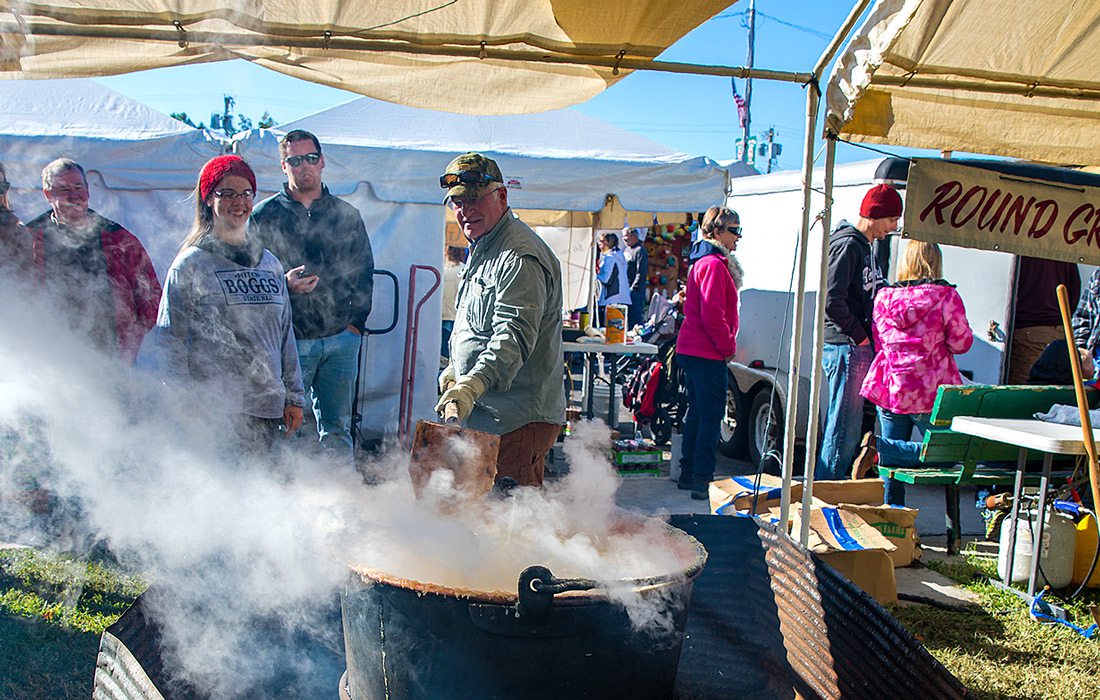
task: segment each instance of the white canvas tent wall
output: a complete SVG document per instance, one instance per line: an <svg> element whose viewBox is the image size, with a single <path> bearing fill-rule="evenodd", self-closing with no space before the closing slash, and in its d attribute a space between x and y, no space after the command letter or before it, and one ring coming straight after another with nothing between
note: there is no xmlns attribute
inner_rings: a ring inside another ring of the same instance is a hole
<svg viewBox="0 0 1100 700"><path fill-rule="evenodd" d="M473 116L433 112L362 98L269 130L251 132L236 140L237 151L257 168L260 190L273 191L282 181L276 139L294 128L312 132L321 140L326 161L324 179L331 191L353 203L365 218L378 266L396 273L401 284L398 325L393 333L369 339L361 393L365 434L391 434L397 422L410 269L415 264L442 269L445 215L438 178L453 156L472 149L496 159L509 186L509 203L518 210L542 210L560 225L535 228L557 252L574 293L587 291L594 214L602 210L610 194L626 209L641 212L700 211L724 199L727 173L706 158L685 156L647 139L568 109L524 116ZM417 418L432 415L439 352L441 295L437 289L421 310L413 413ZM394 306L390 282L377 279L370 327L387 326ZM416 276L416 299L429 291L435 276L421 269ZM623 221L603 223L618 230Z"/></svg>
<svg viewBox="0 0 1100 700"><path fill-rule="evenodd" d="M222 143L205 131L195 129L87 79L43 81L0 81L0 158L14 187L9 195L15 210L25 222L49 208L41 192L41 170L46 163L58 157L70 157L86 168L91 194L90 207L123 225L139 237L149 252L161 280L193 218L194 205L189 198L202 164L222 151Z"/></svg>

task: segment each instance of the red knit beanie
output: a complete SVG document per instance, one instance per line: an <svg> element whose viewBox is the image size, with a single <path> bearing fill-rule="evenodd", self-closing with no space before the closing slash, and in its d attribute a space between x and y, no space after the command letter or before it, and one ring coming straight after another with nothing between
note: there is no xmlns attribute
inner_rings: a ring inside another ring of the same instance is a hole
<svg viewBox="0 0 1100 700"><path fill-rule="evenodd" d="M860 216L869 219L878 219L898 217L902 216L902 199L900 195L892 186L881 184L873 187L864 195L860 209Z"/></svg>
<svg viewBox="0 0 1100 700"><path fill-rule="evenodd" d="M221 180L228 176L238 176L247 179L255 193L256 187L256 180L253 170L239 155L222 155L213 158L204 165L199 175L199 191L201 199L205 201L210 195Z"/></svg>

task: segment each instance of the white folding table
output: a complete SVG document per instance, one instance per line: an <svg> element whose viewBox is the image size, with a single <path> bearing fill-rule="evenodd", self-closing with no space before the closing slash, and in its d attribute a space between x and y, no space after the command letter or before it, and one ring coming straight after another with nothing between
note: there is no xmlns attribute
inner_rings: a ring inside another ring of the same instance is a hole
<svg viewBox="0 0 1100 700"><path fill-rule="evenodd" d="M609 344L602 342L563 342L563 352L577 352L585 354L584 401L586 408L586 416L590 419L594 417L593 394L594 380L596 372L594 360L597 355L630 355L635 354L648 355L657 354L657 345L641 342L633 342ZM609 361L609 404L607 422L612 429L617 428L617 402L615 392L617 377L616 361Z"/></svg>
<svg viewBox="0 0 1100 700"><path fill-rule="evenodd" d="M1011 513L1008 524L1012 529L1010 534L1007 571L1003 581L1005 587L1010 589L1016 542L1016 524L1028 449L1043 452L1043 469L1040 483L1039 512L1037 520L1037 535L1033 537L1033 551L1027 587L1027 599L1030 606L1034 598L1039 564L1048 486L1053 456L1077 456L1086 454L1082 427L1029 419L987 418L959 416L952 419L951 431L1017 446L1019 450ZM1100 431L1093 429L1093 442L1100 440Z"/></svg>

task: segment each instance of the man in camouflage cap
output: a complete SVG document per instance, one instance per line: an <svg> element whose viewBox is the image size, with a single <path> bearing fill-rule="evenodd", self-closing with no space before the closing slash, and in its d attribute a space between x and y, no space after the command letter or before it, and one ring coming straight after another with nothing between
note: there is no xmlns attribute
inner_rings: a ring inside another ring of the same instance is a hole
<svg viewBox="0 0 1100 700"><path fill-rule="evenodd" d="M460 277L454 328L450 340L451 361L440 376L441 397L435 409L441 413L452 401L469 427L502 435L496 478L510 477L522 485L542 485L545 454L551 449L565 420L565 399L562 372L562 291L560 263L549 247L511 211L499 166L491 159L476 153L467 153L452 160L439 180L446 192L444 202L454 210L459 225L470 244L469 260Z"/></svg>

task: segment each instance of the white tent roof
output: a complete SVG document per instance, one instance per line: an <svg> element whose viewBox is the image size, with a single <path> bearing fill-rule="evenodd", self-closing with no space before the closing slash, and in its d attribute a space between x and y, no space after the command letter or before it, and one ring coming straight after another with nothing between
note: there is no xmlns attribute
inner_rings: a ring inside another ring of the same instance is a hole
<svg viewBox="0 0 1100 700"><path fill-rule="evenodd" d="M118 189L187 189L193 187L200 167L209 158L221 151L220 145L203 131L195 129L90 80L73 79L49 81L0 81L0 158L16 186L36 189L42 167L49 161L62 156L74 159L87 169L99 171L106 185Z"/></svg>
<svg viewBox="0 0 1100 700"><path fill-rule="evenodd" d="M149 68L242 58L292 76L396 102L432 109L485 113L535 112L583 102L629 74L631 68L647 65L675 41L728 5L731 0L608 0L470 0L428 3L410 0L250 0L147 0L138 4L130 0L50 0L45 2L5 4L0 10L0 78L82 77L126 72Z"/></svg>
<svg viewBox="0 0 1100 700"><path fill-rule="evenodd" d="M1100 2L1073 0L966 0L880 0L835 65L826 92L826 130L858 141L1012 156L1049 163L1094 164L1100 151L1100 64L1096 63L1100 50Z"/></svg>
<svg viewBox="0 0 1100 700"><path fill-rule="evenodd" d="M369 182L376 195L386 201L440 204L443 197L437 179L453 156L473 149L496 159L509 186L511 203L517 208L595 212L603 208L607 194L616 194L624 208L635 211L698 211L724 200L726 172L707 158L686 156L650 140L569 109L522 116L473 116L433 112L362 98L278 127L278 135L300 128L318 135L326 155L325 180L334 191L350 192L361 181ZM240 153L268 176L279 175L279 167L259 162L278 159L275 134L251 131L241 142Z"/></svg>

